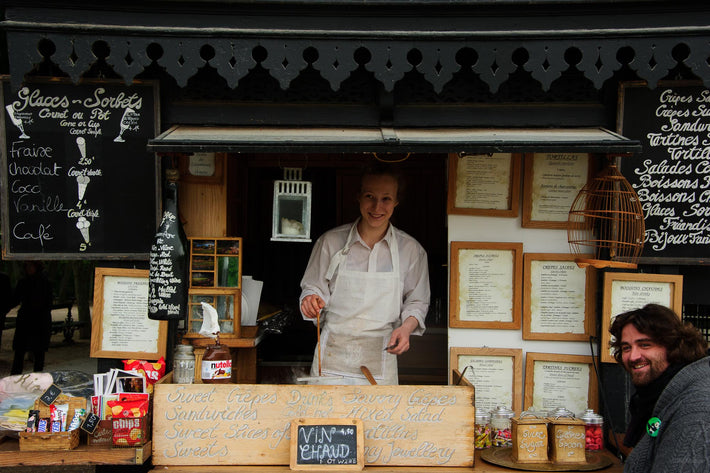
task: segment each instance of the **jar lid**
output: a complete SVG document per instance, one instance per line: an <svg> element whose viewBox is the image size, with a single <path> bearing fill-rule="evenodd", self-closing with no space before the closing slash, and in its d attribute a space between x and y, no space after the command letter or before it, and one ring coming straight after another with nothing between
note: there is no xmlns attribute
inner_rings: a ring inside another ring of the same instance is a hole
<svg viewBox="0 0 710 473"><path fill-rule="evenodd" d="M549 410L548 416L551 417L576 417L573 412L569 410L564 407L559 407L555 409L550 411Z"/></svg>
<svg viewBox="0 0 710 473"><path fill-rule="evenodd" d="M479 424L489 423L490 419L490 415L487 413L483 411L477 410L475 416L475 422Z"/></svg>
<svg viewBox="0 0 710 473"><path fill-rule="evenodd" d="M603 418L601 415L597 414L591 409L587 409L581 417L582 420L587 424L603 424Z"/></svg>
<svg viewBox="0 0 710 473"><path fill-rule="evenodd" d="M504 417L511 418L515 415L514 411L504 406L499 406L490 412L491 417Z"/></svg>
<svg viewBox="0 0 710 473"><path fill-rule="evenodd" d="M178 344L180 345L176 345L175 350L179 352L185 352L189 353L193 351L193 346L189 344Z"/></svg>

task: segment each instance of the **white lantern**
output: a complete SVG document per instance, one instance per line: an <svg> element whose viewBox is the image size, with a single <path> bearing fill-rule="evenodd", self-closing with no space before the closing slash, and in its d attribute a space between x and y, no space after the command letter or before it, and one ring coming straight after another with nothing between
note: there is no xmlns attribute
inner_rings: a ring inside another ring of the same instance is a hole
<svg viewBox="0 0 710 473"><path fill-rule="evenodd" d="M274 180L274 190L272 224L272 241L311 242L310 234L311 218L311 182L302 181L302 168L284 168L284 180Z"/></svg>

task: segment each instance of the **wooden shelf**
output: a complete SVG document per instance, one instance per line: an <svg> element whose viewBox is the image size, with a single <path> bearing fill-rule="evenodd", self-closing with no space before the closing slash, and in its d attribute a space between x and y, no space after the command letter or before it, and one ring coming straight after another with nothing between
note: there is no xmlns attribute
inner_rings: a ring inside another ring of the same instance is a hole
<svg viewBox="0 0 710 473"><path fill-rule="evenodd" d="M45 466L68 465L140 465L146 462L151 455L153 445L150 441L138 448L125 448L81 445L75 449L58 451L19 451L19 440L5 437L0 443L0 467L17 466Z"/></svg>
<svg viewBox="0 0 710 473"><path fill-rule="evenodd" d="M240 335L230 334L220 334L220 343L231 348L253 348L257 346L263 337L263 331L259 331L259 326L241 326ZM215 339L203 336L197 333L190 332L183 335L183 340L187 341L196 348L200 347L204 348L215 343Z"/></svg>

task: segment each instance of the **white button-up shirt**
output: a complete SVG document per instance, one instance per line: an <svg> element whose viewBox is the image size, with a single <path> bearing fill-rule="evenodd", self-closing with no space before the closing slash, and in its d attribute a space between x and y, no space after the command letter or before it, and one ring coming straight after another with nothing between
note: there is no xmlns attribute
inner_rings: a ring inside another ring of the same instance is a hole
<svg viewBox="0 0 710 473"><path fill-rule="evenodd" d="M392 272L392 261L389 245L390 238L397 238L400 263L400 280L403 286L403 298L400 308L400 321L402 322L411 316L417 319L419 326L412 334L421 335L425 328L425 317L429 306L430 292L427 257L425 250L416 240L401 230L391 226L393 232L388 231L385 237L371 248L361 239L357 229L344 263L349 271ZM351 229L357 222L343 225L325 233L315 243L305 272L301 282L302 291L299 302L308 295L315 294L321 297L327 306L337 278L337 269L330 281L326 279L326 274L333 256L345 246Z"/></svg>

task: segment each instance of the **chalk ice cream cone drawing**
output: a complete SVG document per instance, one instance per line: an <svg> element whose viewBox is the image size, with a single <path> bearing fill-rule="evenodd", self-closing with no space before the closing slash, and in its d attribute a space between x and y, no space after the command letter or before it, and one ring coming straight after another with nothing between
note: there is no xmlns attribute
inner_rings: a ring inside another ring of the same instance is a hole
<svg viewBox="0 0 710 473"><path fill-rule="evenodd" d="M82 137L77 137L76 139L76 143L79 149L82 158L86 158L86 143L84 138Z"/></svg>
<svg viewBox="0 0 710 473"><path fill-rule="evenodd" d="M85 242L87 245L90 241L89 231L90 223L85 217L79 217L76 224L77 227L80 231Z"/></svg>
<svg viewBox="0 0 710 473"><path fill-rule="evenodd" d="M29 139L30 137L25 132L23 123L21 119L15 115L15 111L12 104L5 107L8 114L12 123L21 131L20 139Z"/></svg>
<svg viewBox="0 0 710 473"><path fill-rule="evenodd" d="M90 181L89 177L84 175L80 175L75 179L77 180L78 190L78 198L80 202L83 199L87 186Z"/></svg>

